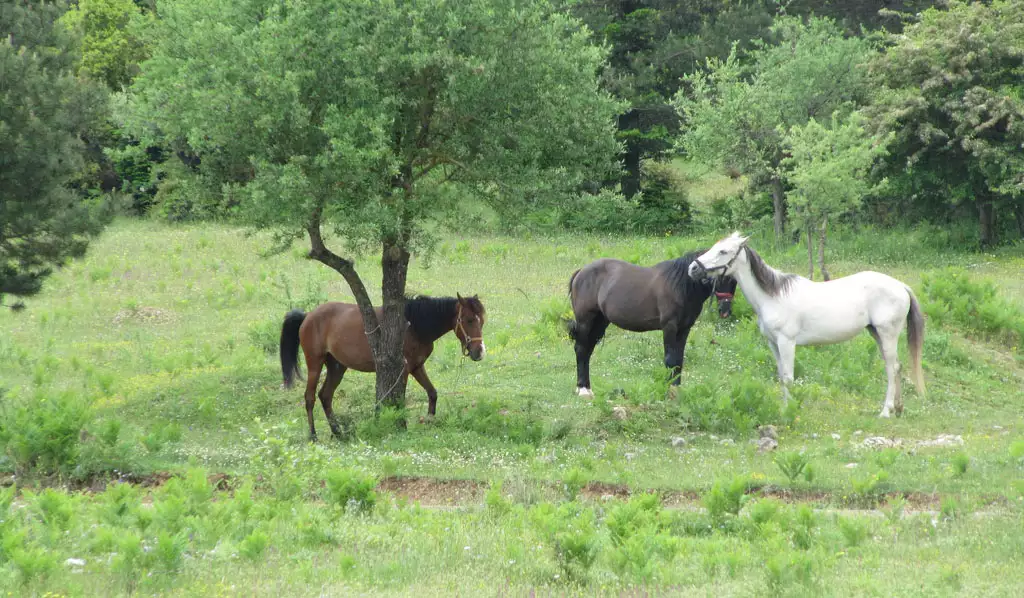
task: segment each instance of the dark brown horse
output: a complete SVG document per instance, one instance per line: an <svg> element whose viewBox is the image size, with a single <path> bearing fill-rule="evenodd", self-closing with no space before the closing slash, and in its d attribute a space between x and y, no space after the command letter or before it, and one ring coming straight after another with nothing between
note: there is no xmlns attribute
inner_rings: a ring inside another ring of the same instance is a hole
<svg viewBox="0 0 1024 598"><path fill-rule="evenodd" d="M285 316L280 341L280 355L285 387L290 388L298 371L298 349L300 345L305 356L307 369L305 401L311 440L316 440L313 413L321 370L326 366L327 376L319 392L320 401L334 436L340 438L341 431L334 417L332 406L334 392L348 369L365 372L375 372L375 365L358 305L333 302L321 305L307 314L295 309ZM419 296L406 300L405 315L409 325L405 335L404 353L406 368L401 382L404 386L410 373L428 394L428 416L435 416L437 393L427 375L424 365L433 350L434 341L453 330L462 345L463 354L475 361L482 359L485 351L482 335L486 311L478 297L435 298ZM377 317L382 318L382 310L377 308Z"/></svg>
<svg viewBox="0 0 1024 598"><path fill-rule="evenodd" d="M659 263L652 267L643 267L619 260L606 258L597 260L574 273L570 280L570 294L575 320L569 323L569 332L574 340L577 365L577 395L593 396L590 378L590 359L596 345L603 337L610 323L629 331L640 332L663 330L665 365L672 370L672 385L678 385L684 358L684 351L689 332L712 293L716 295L720 317L729 318L736 281L728 277L696 281L687 275L689 264L704 251L694 251L680 258Z"/></svg>

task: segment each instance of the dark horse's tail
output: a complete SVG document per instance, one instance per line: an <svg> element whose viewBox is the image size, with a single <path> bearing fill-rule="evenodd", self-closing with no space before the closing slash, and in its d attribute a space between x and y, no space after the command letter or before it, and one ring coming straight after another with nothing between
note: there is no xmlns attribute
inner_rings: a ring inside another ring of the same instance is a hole
<svg viewBox="0 0 1024 598"><path fill-rule="evenodd" d="M575 319L565 319L564 321L568 335L572 339L576 341L578 324ZM571 275L568 287L568 295L572 298L572 288L574 280L581 270L579 268Z"/></svg>
<svg viewBox="0 0 1024 598"><path fill-rule="evenodd" d="M299 374L297 361L300 342L299 335L299 329L306 316L304 312L296 309L287 313L283 322L280 340L280 355L284 384L285 388L291 388L295 377Z"/></svg>

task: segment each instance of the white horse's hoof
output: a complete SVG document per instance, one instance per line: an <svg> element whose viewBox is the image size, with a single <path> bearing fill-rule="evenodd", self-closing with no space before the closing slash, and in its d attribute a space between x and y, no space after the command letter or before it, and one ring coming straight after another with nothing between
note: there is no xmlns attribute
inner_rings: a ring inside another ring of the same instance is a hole
<svg viewBox="0 0 1024 598"><path fill-rule="evenodd" d="M880 418L890 418L890 414L888 410L883 410L879 415Z"/></svg>
<svg viewBox="0 0 1024 598"><path fill-rule="evenodd" d="M590 388L579 387L576 394L581 397L592 397L595 395Z"/></svg>

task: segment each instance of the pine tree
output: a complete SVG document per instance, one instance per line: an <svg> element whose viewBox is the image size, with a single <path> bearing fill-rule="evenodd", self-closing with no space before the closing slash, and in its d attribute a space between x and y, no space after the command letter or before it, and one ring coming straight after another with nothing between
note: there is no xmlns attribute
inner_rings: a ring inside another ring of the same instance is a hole
<svg viewBox="0 0 1024 598"><path fill-rule="evenodd" d="M84 169L82 136L98 124L106 110L106 91L73 75L78 58L76 40L57 21L66 8L60 3L5 0L0 3L0 183L0 302L7 295L25 297L38 293L46 276L70 258L84 254L89 238L99 232L106 212L97 200L84 200L72 187Z"/></svg>

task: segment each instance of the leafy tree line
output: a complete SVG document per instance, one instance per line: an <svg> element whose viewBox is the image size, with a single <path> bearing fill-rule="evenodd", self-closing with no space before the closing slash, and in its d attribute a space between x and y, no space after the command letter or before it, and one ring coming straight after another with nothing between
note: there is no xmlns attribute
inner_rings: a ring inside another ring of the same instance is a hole
<svg viewBox="0 0 1024 598"><path fill-rule="evenodd" d="M811 229L817 227L819 247L824 245L828 219L855 212L865 200L884 217L908 219L958 213L973 206L982 247L996 243L1000 229L1011 238L1024 236L1021 193L1022 85L1024 2L1005 0L989 3L953 3L946 9L929 8L908 24L899 35L851 36L832 19L779 17L772 24L773 43L758 42L742 57L736 46L726 59L709 58L704 68L684 78L687 85L676 94L675 104L685 123L678 144L690 159L722 168L734 168L746 175L753 191L765 190L771 197L776 238L785 242L788 221L808 232L808 252L814 251Z"/></svg>

